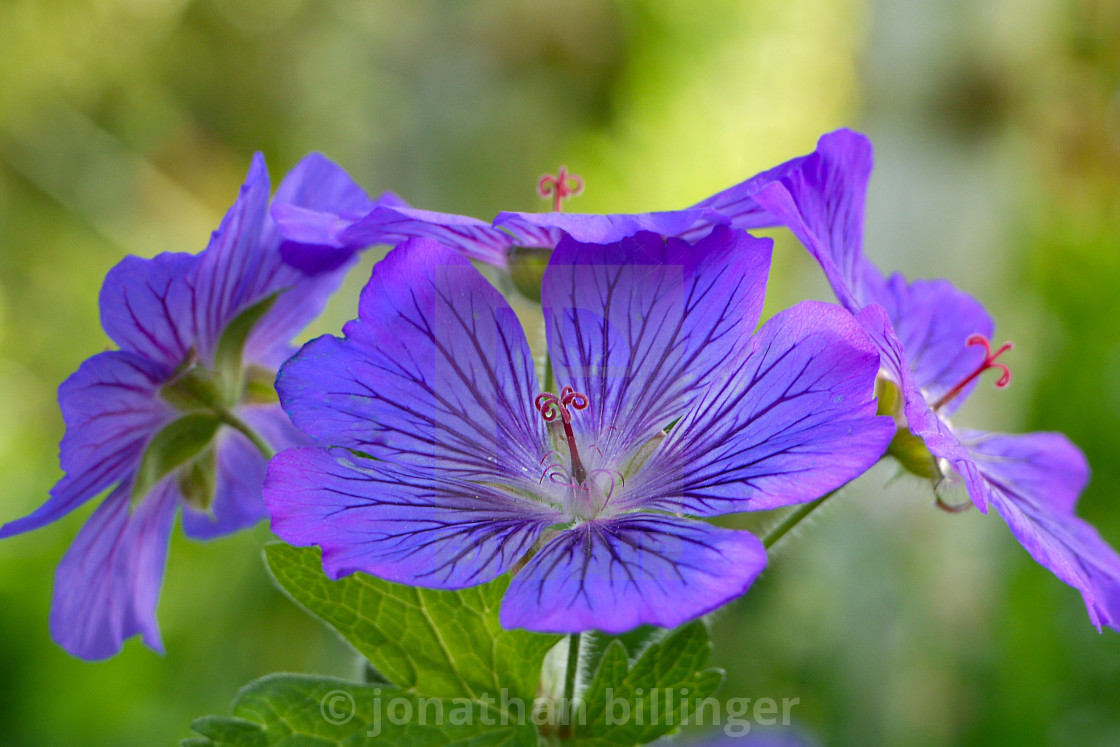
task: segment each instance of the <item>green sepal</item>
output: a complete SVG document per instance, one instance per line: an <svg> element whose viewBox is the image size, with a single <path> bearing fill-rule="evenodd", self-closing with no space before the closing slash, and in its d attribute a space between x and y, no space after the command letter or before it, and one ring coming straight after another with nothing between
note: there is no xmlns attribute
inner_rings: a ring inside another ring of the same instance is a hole
<svg viewBox="0 0 1120 747"><path fill-rule="evenodd" d="M227 403L235 403L240 396L242 383L242 359L245 345L254 327L272 307L281 291L277 291L243 310L229 322L219 338L214 355L214 369L218 374Z"/></svg>
<svg viewBox="0 0 1120 747"><path fill-rule="evenodd" d="M161 429L153 438L144 451L132 490L131 501L134 506L144 499L154 486L173 471L199 456L209 446L222 422L217 415L210 413L191 413L181 417Z"/></svg>
<svg viewBox="0 0 1120 747"><path fill-rule="evenodd" d="M217 461L215 448L208 448L180 469L177 479L179 490L185 502L192 507L200 511L208 512L212 505L216 492L217 472Z"/></svg>
<svg viewBox="0 0 1120 747"><path fill-rule="evenodd" d="M875 392L877 399L877 415L897 418L902 412L902 396L900 388L894 382L881 377L876 380Z"/></svg>
<svg viewBox="0 0 1120 747"><path fill-rule="evenodd" d="M244 386L241 396L241 402L248 404L275 404L279 402L279 397L275 387L276 373L259 365L251 364L245 370Z"/></svg>
<svg viewBox="0 0 1120 747"><path fill-rule="evenodd" d="M434 590L396 584L360 572L332 582L322 571L320 549L295 547L273 542L265 547L267 562L277 583L292 599L335 629L384 676L400 688L438 697L497 698L503 687L510 698L520 698L529 703L535 696L545 655L561 636L503 629L498 618L501 600L510 580L507 576L483 585L455 591Z"/></svg>
<svg viewBox="0 0 1120 747"><path fill-rule="evenodd" d="M907 471L913 474L926 479L933 479L941 477L941 472L935 459L921 438L904 428L899 428L888 447L887 454L891 456Z"/></svg>
<svg viewBox="0 0 1120 747"><path fill-rule="evenodd" d="M160 389L160 397L180 411L188 412L201 410L216 411L224 408L224 397L220 383L210 371L192 364L172 379Z"/></svg>
<svg viewBox="0 0 1120 747"><path fill-rule="evenodd" d="M507 254L510 278L515 289L525 297L537 303L541 302L541 289L544 272L548 265L552 253L552 249L527 247L512 247Z"/></svg>
<svg viewBox="0 0 1120 747"><path fill-rule="evenodd" d="M528 720L505 717L495 708L463 699L436 699L379 685L367 685L321 676L280 674L263 677L243 689L234 703L232 717L209 716L194 721L191 729L201 736L181 741L182 747L272 747L276 746L355 747L367 745L411 745L437 747L531 747L538 743L536 730Z"/></svg>
<svg viewBox="0 0 1120 747"><path fill-rule="evenodd" d="M620 747L651 742L678 729L695 710L696 704L712 695L722 682L724 674L721 670L707 667L711 652L707 630L702 622L695 621L646 646L632 665L627 647L622 640L612 640L603 653L594 677L582 696L584 713L577 715L571 728L572 742L581 746Z"/></svg>

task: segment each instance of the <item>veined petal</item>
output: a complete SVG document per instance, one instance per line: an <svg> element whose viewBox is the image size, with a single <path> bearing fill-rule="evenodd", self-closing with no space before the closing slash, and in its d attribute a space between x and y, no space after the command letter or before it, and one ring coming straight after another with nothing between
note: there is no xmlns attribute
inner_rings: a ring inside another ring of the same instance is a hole
<svg viewBox="0 0 1120 747"><path fill-rule="evenodd" d="M821 137L816 151L798 162L776 180L764 185L752 194L754 201L795 234L821 266L840 302L853 313L871 302L883 303L884 281L880 272L864 256L862 250L865 194L873 163L872 148L866 137L849 130L839 130Z"/></svg>
<svg viewBox="0 0 1120 747"><path fill-rule="evenodd" d="M554 252L544 276L542 298L549 346L557 387L571 386L589 397L590 405L572 423L585 442L595 442L607 461L654 436L684 413L711 380L720 376L727 359L739 351L759 318L770 260L771 242L720 226L696 244L643 232L613 245L584 244L565 238Z"/></svg>
<svg viewBox="0 0 1120 747"><path fill-rule="evenodd" d="M698 203L690 208L715 211L729 219L733 227L740 229L749 229L771 227L783 225L753 198L761 188L782 178L789 173L799 168L809 156L802 156L793 159L720 192ZM695 240L706 233L702 226L698 226L689 231L684 232L681 236L689 240Z"/></svg>
<svg viewBox="0 0 1120 747"><path fill-rule="evenodd" d="M770 319L751 340L747 353L726 367L627 487L619 493L615 509L656 509L704 516L736 511L767 509L813 500L837 488L869 469L883 454L895 430L891 418L877 417L873 392L878 363L876 351L854 318L838 306L817 302L804 302Z"/></svg>
<svg viewBox="0 0 1120 747"><path fill-rule="evenodd" d="M356 457L346 450L305 447L286 451L270 461L264 493L275 534L291 544L322 546L324 571L335 579L359 570L395 582L434 588L455 589L484 583L508 571L531 547L545 527L564 519L559 509L489 486L417 471L385 462Z"/></svg>
<svg viewBox="0 0 1120 747"><path fill-rule="evenodd" d="M200 256L194 284L197 296L195 314L200 357L208 361L225 326L239 311L278 288L273 286L276 273L284 268L278 252L278 232L269 238L262 235L267 229L270 183L263 157L258 153L253 158L247 178L236 200L213 235L205 251Z"/></svg>
<svg viewBox="0 0 1120 747"><path fill-rule="evenodd" d="M976 369L984 359L983 350L965 343L972 334L979 334L991 339L995 324L980 302L945 280L917 280L908 284L903 276L896 274L888 280L884 302L915 382L929 403L934 403ZM944 406L943 411L949 415L964 401L979 381L975 380Z"/></svg>
<svg viewBox="0 0 1120 747"><path fill-rule="evenodd" d="M538 213L503 212L495 218L494 225L507 229L518 235L532 235L533 231L548 231L556 237L547 247L555 247L561 235L566 235L579 242L599 244L616 243L636 233L644 231L664 236L678 236L696 232L697 238L707 235L715 225L727 225L731 219L713 210L691 209L679 211L633 214L599 215L556 212Z"/></svg>
<svg viewBox="0 0 1120 747"><path fill-rule="evenodd" d="M467 478L508 480L539 476L540 460L547 451L544 424L532 405L539 388L528 344L515 311L464 257L428 239L405 242L378 264L362 294L358 319L345 325L345 340L326 336L307 344L281 371L277 386L285 409L299 428L323 443L359 449L383 458Z"/></svg>
<svg viewBox="0 0 1120 747"><path fill-rule="evenodd" d="M218 475L213 503L208 513L184 505L182 523L184 532L192 538L206 540L232 533L253 525L268 515L262 495L266 461L262 453L241 433L226 426L220 432L216 443ZM309 438L296 429L278 405L239 408L238 415L276 451L311 443Z"/></svg>
<svg viewBox="0 0 1120 747"><path fill-rule="evenodd" d="M126 638L139 633L150 648L163 652L155 613L177 501L171 481L165 481L142 502L130 510L131 483L122 483L92 515L58 566L50 620L51 635L67 652L85 659L102 659L116 654Z"/></svg>
<svg viewBox="0 0 1120 747"><path fill-rule="evenodd" d="M278 366L291 352L288 346L290 339L319 313L344 276L344 267L312 276L285 262L280 251L280 232L269 214L269 180L263 157L258 153L254 158L245 184L206 249L201 255L193 282L197 297L195 312L198 353L208 362L225 327L240 312L273 294L281 292L264 317L255 324L244 349L244 359L272 367ZM277 193L278 202L314 208L321 207L333 196L352 201L365 194L342 170L317 154L306 158L285 178Z"/></svg>
<svg viewBox="0 0 1120 747"><path fill-rule="evenodd" d="M153 435L174 417L174 411L157 396L164 372L159 365L130 352L113 351L97 354L89 359L59 387L59 402L67 429L60 445L60 464L66 474L52 489L50 499L29 516L9 523L0 529L0 539L39 528L60 518L113 484L128 477L138 468L144 448Z"/></svg>
<svg viewBox="0 0 1120 747"><path fill-rule="evenodd" d="M884 308L877 304L870 304L857 314L857 319L879 351L881 371L892 381L899 386L903 396L906 425L911 432L920 437L934 457L955 460L968 460L959 439L947 424L933 410L926 394L918 384L906 353ZM982 513L987 511L982 492L973 492L973 500ZM965 469L976 479L974 468L969 466Z"/></svg>
<svg viewBox="0 0 1120 747"><path fill-rule="evenodd" d="M245 358L275 369L294 352L287 343L319 314L342 281L349 266L350 257L334 257L312 269L285 261L294 253L306 257L327 255L318 244L306 239L302 242L283 241L278 227L269 215L265 215L257 249L262 255L259 284L255 297L248 298L242 307L252 304L278 290L283 290L267 313L255 326L246 344ZM366 193L344 170L322 155L314 153L304 157L282 181L273 199L273 207L287 205L322 211L333 210L360 212L375 206ZM400 201L395 195L388 194L379 199L391 202Z"/></svg>
<svg viewBox="0 0 1120 747"><path fill-rule="evenodd" d="M351 246L367 246L375 244L397 245L411 238L429 238L457 251L467 258L481 261L504 269L507 265L507 251L515 242L514 237L484 221L470 217L397 206L385 205L375 209L340 234L340 241Z"/></svg>
<svg viewBox="0 0 1120 747"><path fill-rule="evenodd" d="M341 231L381 204L404 205L404 201L392 193L384 193L376 202L339 166L321 154L313 152L301 160L280 185L273 200L272 214L279 224L282 237L279 251L284 260L307 274L313 275L338 268L347 263L358 247L348 247L338 239ZM285 209L289 209L286 223L275 217Z"/></svg>
<svg viewBox="0 0 1120 747"><path fill-rule="evenodd" d="M503 600L500 617L503 627L558 633L571 633L594 629L619 634L645 623L672 628L704 614L743 594L766 565L766 553L760 541L750 533L718 528L705 523L658 514L633 513L608 519L590 521L562 532L546 544L513 579Z"/></svg>
<svg viewBox="0 0 1120 747"><path fill-rule="evenodd" d="M182 362L193 344L195 335L193 318L194 292L190 282L190 275L199 260L194 254L164 253L150 259L129 256L113 267L107 275L101 289L99 302L102 325L108 335L123 350L138 354L162 365L168 374Z"/></svg>
<svg viewBox="0 0 1120 747"><path fill-rule="evenodd" d="M1083 454L1060 433L1035 433L1015 435L962 431L959 435L981 480L969 484L970 493L982 490L985 501L996 508L1016 538L1038 563L1081 592L1093 624L1099 629L1103 624L1120 630L1120 555L1102 539L1092 526L1075 516L1073 512L1079 494L1088 480L1089 470Z"/></svg>

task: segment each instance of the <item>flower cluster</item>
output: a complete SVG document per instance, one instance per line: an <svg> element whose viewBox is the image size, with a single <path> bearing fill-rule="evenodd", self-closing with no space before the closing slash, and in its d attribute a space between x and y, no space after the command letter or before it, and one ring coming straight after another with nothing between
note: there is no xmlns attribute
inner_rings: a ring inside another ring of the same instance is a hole
<svg viewBox="0 0 1120 747"><path fill-rule="evenodd" d="M203 539L242 529L269 515L273 531L288 544L321 546L324 570L332 579L360 571L403 584L454 590L512 574L500 613L503 626L550 632L622 632L643 624L676 627L743 594L767 563L759 537L704 521L720 514L773 509L816 501L858 477L887 454L938 485L959 478L981 512L992 504L1033 557L1082 592L1095 625L1120 623L1120 558L1072 509L1089 475L1083 455L1061 434L1004 435L959 429L947 420L989 367L1011 374L990 343L994 325L981 305L946 282L885 278L861 253L864 194L871 167L870 145L861 135L841 130L823 137L817 149L681 211L626 215L580 215L560 212L562 201L583 186L564 171L539 183L553 213L500 213L492 222L417 209L388 192L374 202L335 165L310 155L285 179L271 202L263 160L255 159L244 189L203 253L125 259L107 276L101 299L103 327L120 349L95 355L61 386L60 402L67 428L60 450L64 476L41 509L0 529L0 538L38 528L111 488L59 567L51 622L56 640L87 659L109 656L136 632L159 649L155 609L172 521L181 508L185 533ZM804 301L759 325L772 245L747 231L765 226L787 226L819 262L841 305ZM394 247L376 266L341 337L323 336L294 351L288 341L320 310L359 250L378 243ZM545 365L538 368L520 318L471 261L506 270L521 293L540 301L546 335Z"/></svg>

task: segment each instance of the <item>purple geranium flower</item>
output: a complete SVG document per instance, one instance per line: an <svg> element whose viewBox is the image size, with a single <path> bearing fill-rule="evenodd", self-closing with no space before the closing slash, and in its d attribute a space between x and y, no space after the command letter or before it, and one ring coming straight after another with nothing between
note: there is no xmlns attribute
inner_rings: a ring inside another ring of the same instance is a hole
<svg viewBox="0 0 1120 747"><path fill-rule="evenodd" d="M377 265L343 338L324 336L308 344L282 368L277 384L282 403L297 426L326 446L289 449L270 462L264 490L275 533L292 544L322 546L324 569L334 579L359 570L400 583L451 589L477 585L519 567L502 602L502 625L543 631L626 630L643 623L673 626L702 614L743 593L766 564L764 548L752 534L710 526L696 517L784 506L815 499L862 473L881 456L894 430L889 418L876 417L873 390L878 355L852 316L838 306L807 302L772 318L755 335L769 264L771 242L719 227L695 244L645 232L605 246L561 239L544 274L542 295L550 358L559 394L542 392L522 325L507 302L460 253L431 239L410 239Z"/></svg>
<svg viewBox="0 0 1120 747"><path fill-rule="evenodd" d="M59 401L67 429L59 453L65 475L52 489L50 499L32 514L0 528L0 538L34 530L60 518L108 488L110 492L80 532L57 570L51 617L52 635L65 650L87 659L107 658L120 650L123 640L139 632L148 646L162 651L155 611L175 512L182 507L184 532L205 540L255 524L266 514L260 491L267 457L272 450L306 442L279 407L273 386L276 368L293 352L289 339L316 316L341 279L340 271L311 277L283 263L280 254L281 237L269 214L269 180L262 156L256 156L244 187L205 251L198 255L166 253L149 260L128 256L108 273L100 294L102 327L120 349L94 355L60 386ZM321 208L327 200L353 204L369 199L337 166L319 155L306 157L280 186L274 202Z"/></svg>
<svg viewBox="0 0 1120 747"><path fill-rule="evenodd" d="M1009 382L1011 372L997 358L1011 346L1005 345L992 352L990 341L994 323L980 303L944 280L907 282L899 273L886 278L862 253L864 196L872 165L872 148L865 136L844 129L822 137L815 153L798 160L795 167L770 184L742 190L744 196L771 213L775 220L790 227L821 265L840 302L858 317L881 350L883 375L902 391L897 417L926 447L915 451L903 429L894 449L911 469L939 480L954 472L962 478L973 504L983 513L992 504L1018 540L1037 561L1082 593L1092 623L1120 629L1120 557L1091 526L1073 514L1077 499L1090 472L1082 452L1060 433L1003 434L961 429L950 424L949 417L974 388L981 373L991 368L1000 369L999 387Z"/></svg>

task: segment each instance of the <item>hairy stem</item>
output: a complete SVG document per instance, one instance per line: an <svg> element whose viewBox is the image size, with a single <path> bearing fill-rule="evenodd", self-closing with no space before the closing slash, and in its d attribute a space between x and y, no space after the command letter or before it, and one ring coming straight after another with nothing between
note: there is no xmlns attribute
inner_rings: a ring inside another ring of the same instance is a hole
<svg viewBox="0 0 1120 747"><path fill-rule="evenodd" d="M803 520L808 516L818 507L830 498L838 493L841 489L836 489L809 503L803 504L788 513L774 526L770 528L762 538L762 542L765 548L769 549Z"/></svg>
<svg viewBox="0 0 1120 747"><path fill-rule="evenodd" d="M566 709L568 718L572 715L574 708L573 703L575 695L576 681L578 676L581 639L581 633L574 633L569 635L569 644L564 693L564 708Z"/></svg>

